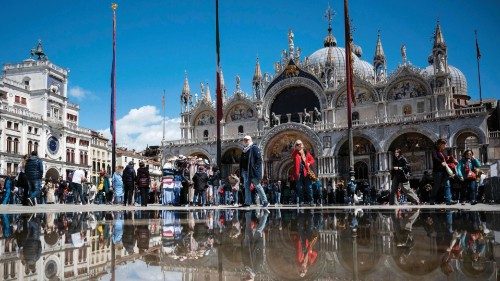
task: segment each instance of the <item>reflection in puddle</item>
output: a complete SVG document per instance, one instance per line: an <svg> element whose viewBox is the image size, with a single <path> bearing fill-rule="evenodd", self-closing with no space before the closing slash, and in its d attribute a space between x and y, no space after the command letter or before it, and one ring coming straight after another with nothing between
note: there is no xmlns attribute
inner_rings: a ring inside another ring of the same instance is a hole
<svg viewBox="0 0 500 281"><path fill-rule="evenodd" d="M496 253L500 250L494 238L500 234L499 217L493 212L442 211L409 209L393 211L329 210L232 210L166 211L127 211L80 213L1 215L0 264L0 276L5 280L62 280L67 279L86 280L90 278L105 280L325 280L445 280L497 280Z"/></svg>

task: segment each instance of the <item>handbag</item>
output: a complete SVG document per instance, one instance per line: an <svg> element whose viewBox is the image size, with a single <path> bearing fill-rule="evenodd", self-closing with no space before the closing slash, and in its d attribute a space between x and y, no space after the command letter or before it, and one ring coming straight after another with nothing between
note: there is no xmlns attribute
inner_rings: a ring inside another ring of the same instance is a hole
<svg viewBox="0 0 500 281"><path fill-rule="evenodd" d="M467 180L476 180L476 174L471 170L470 170L467 175Z"/></svg>
<svg viewBox="0 0 500 281"><path fill-rule="evenodd" d="M313 170L311 169L309 169L307 173L307 178L314 182L317 181L317 177Z"/></svg>

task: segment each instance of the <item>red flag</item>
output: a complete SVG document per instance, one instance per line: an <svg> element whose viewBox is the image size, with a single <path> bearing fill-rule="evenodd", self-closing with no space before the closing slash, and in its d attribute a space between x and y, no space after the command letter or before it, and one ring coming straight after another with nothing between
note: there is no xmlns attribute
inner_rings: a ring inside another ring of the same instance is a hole
<svg viewBox="0 0 500 281"><path fill-rule="evenodd" d="M219 28L219 15L218 0L216 0L216 96L217 130L217 159L216 157L217 164L220 168L221 162L221 131L222 111L222 91L221 86L220 51Z"/></svg>
<svg viewBox="0 0 500 281"><path fill-rule="evenodd" d="M476 47L476 56L478 60L481 58L481 55L478 43L477 35L477 31L475 31Z"/></svg>

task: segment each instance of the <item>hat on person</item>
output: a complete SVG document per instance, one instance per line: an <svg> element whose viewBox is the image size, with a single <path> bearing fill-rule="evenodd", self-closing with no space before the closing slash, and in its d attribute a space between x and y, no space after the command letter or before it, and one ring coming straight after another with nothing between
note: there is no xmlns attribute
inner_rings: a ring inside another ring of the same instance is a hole
<svg viewBox="0 0 500 281"><path fill-rule="evenodd" d="M132 161L131 161L127 164L132 165L136 164Z"/></svg>
<svg viewBox="0 0 500 281"><path fill-rule="evenodd" d="M247 135L246 135L242 138L245 140L252 140L251 136Z"/></svg>

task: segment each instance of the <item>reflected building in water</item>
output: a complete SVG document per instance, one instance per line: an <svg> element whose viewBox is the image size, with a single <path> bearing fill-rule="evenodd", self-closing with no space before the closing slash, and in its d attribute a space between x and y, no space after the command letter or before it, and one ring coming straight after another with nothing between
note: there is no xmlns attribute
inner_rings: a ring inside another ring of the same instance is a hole
<svg viewBox="0 0 500 281"><path fill-rule="evenodd" d="M0 275L5 280L80 280L97 279L108 280L117 277L142 275L146 278L152 272L161 272L165 280L198 280L239 280L441 280L449 278L455 280L497 280L495 253L500 250L495 239L499 223L494 213L455 211L442 211L438 212L411 210L385 212L297 210L211 210L207 211L135 213L70 214L27 216L2 215L2 226L11 225L0 240ZM145 264L142 271L134 273L131 264Z"/></svg>

